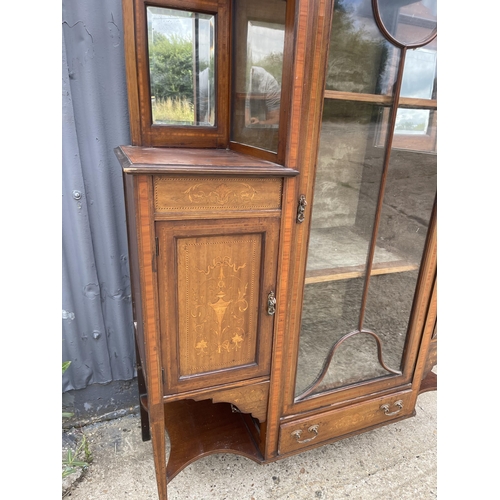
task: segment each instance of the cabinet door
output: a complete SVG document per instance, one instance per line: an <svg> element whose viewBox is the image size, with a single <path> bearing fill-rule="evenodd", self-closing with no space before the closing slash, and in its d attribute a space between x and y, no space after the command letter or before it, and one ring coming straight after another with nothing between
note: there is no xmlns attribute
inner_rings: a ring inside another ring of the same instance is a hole
<svg viewBox="0 0 500 500"><path fill-rule="evenodd" d="M336 2L333 17L318 159L314 181L300 186L308 202L303 230L301 266L305 266L303 296L297 300L301 315L294 326L299 336L295 372L295 382L288 399L292 406L291 413L312 407L311 399L321 395L323 403L334 402L411 382L423 326L423 320L435 277L436 128L437 119L435 18L432 10L418 3L400 7L395 4L383 18L402 42L398 46L380 23L367 1L363 9L344 9L342 2ZM408 51L406 33L422 46Z"/></svg>
<svg viewBox="0 0 500 500"><path fill-rule="evenodd" d="M159 289L162 353L163 364L166 375L164 385L166 394L197 389L269 375L273 322L272 310L268 311L268 295L275 292L279 223L277 218L157 222Z"/></svg>

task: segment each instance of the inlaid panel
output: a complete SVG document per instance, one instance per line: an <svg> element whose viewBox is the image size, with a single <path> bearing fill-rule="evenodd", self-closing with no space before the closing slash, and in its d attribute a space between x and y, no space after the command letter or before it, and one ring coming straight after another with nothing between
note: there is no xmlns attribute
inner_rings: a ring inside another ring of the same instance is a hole
<svg viewBox="0 0 500 500"><path fill-rule="evenodd" d="M175 177L157 174L154 178L154 203L156 212L163 213L182 211L226 211L260 209L281 209L282 178L277 178L268 179L233 177L201 177L197 176Z"/></svg>
<svg viewBox="0 0 500 500"><path fill-rule="evenodd" d="M259 293L262 234L245 234L243 235L230 235L181 238L177 240L178 288L179 308L179 364L181 377L245 365L256 361L258 297Z"/></svg>
<svg viewBox="0 0 500 500"><path fill-rule="evenodd" d="M223 219L157 222L159 299L162 358L164 370L164 395L170 395L185 391L194 391L257 378L269 376L274 316L268 312L268 296L276 290L276 269L280 218L269 217L261 218L255 217L246 219Z"/></svg>

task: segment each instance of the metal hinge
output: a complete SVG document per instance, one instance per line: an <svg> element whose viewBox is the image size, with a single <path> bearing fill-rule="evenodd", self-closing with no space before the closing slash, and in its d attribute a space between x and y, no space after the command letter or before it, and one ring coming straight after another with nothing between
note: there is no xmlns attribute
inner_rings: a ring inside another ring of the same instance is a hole
<svg viewBox="0 0 500 500"><path fill-rule="evenodd" d="M156 252L156 256L159 256L159 241L158 237L155 237L155 242Z"/></svg>

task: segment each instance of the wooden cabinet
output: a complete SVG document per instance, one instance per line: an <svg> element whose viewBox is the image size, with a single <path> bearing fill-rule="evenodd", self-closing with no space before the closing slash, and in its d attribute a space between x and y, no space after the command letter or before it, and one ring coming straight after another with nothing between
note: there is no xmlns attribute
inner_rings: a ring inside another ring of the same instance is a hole
<svg viewBox="0 0 500 500"><path fill-rule="evenodd" d="M431 8L422 2L384 3L365 1L359 9L346 10L341 2L319 0L248 2L241 0L160 0L152 6L141 0L123 0L132 145L115 148L123 170L127 205L143 439L152 439L159 497L166 500L168 481L193 460L211 453L232 452L265 463L414 415L418 393L436 388L436 375L431 371L436 362L436 173L435 18ZM172 97L167 92L169 42L180 41L164 25L185 31L189 86ZM187 114L164 114L183 100ZM165 429L172 445L168 463L165 459Z"/></svg>

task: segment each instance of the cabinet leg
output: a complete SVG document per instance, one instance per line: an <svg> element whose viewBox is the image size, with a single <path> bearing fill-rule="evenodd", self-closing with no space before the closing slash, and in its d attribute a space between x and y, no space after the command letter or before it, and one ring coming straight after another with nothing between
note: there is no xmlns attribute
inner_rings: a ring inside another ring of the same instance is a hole
<svg viewBox="0 0 500 500"><path fill-rule="evenodd" d="M138 380L139 398L139 402L141 423L142 441L149 441L151 438L150 427L150 423L148 411L145 409L142 403L141 396L147 394L147 390L143 373L141 366L138 366L137 369Z"/></svg>
<svg viewBox="0 0 500 500"><path fill-rule="evenodd" d="M149 415L147 411L148 410L145 410L140 401L140 413L141 423L142 441L145 442L151 440L150 424L149 419Z"/></svg>
<svg viewBox="0 0 500 500"><path fill-rule="evenodd" d="M166 450L165 441L165 433L164 410L163 404L161 404L149 409L149 416L151 423L151 431L154 460L158 494L159 500L167 500Z"/></svg>
<svg viewBox="0 0 500 500"><path fill-rule="evenodd" d="M141 424L142 440L145 442L151 440L150 427L149 416L148 411L144 407L142 403L141 399L143 395L147 395L147 388L145 380L141 362L137 345L137 339L135 339L136 355L137 377L138 381L139 401Z"/></svg>

